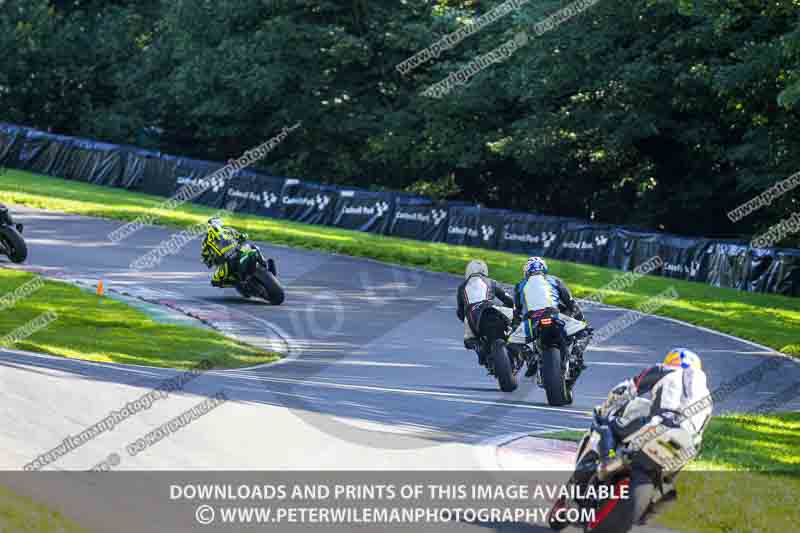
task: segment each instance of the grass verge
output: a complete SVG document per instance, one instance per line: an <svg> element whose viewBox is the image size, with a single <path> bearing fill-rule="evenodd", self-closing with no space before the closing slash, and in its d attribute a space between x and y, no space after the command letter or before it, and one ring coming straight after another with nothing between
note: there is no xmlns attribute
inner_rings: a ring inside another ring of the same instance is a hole
<svg viewBox="0 0 800 533"><path fill-rule="evenodd" d="M237 368L276 360L278 356L232 340L214 331L189 326L158 323L142 312L117 301L90 293L66 283L45 280L40 288L11 307L0 311L0 331L4 337L49 312L53 312L55 319L49 322L43 321L46 326L9 347L67 357L102 362L124 363L183 369L193 367L203 360L209 360L215 368ZM9 294L35 277L31 274L0 268L0 294Z"/></svg>
<svg viewBox="0 0 800 533"><path fill-rule="evenodd" d="M740 291L656 276L645 276L624 291L609 292L603 301L608 304L633 309L672 286L680 298L666 301L655 313L751 340L792 355L800 355L800 298ZM477 257L487 261L492 277L511 284L519 280L523 255L438 243L428 243L247 215L235 215L226 222L248 232L252 238L269 242L375 259L396 264L421 267L429 270L461 274L467 261ZM164 198L13 170L9 170L0 180L0 201L84 215L131 221L144 214L155 214L160 224L183 227L205 221L214 209L186 203L176 210L154 210ZM578 298L588 296L606 285L622 272L617 270L548 259L552 273L565 280Z"/></svg>
<svg viewBox="0 0 800 533"><path fill-rule="evenodd" d="M565 430L558 430L534 435L535 437L573 442L578 443L584 434L584 431Z"/></svg>
<svg viewBox="0 0 800 533"><path fill-rule="evenodd" d="M0 485L0 533L48 533L52 532L69 533L85 533L87 532L59 513L52 511L28 498L16 495Z"/></svg>
<svg viewBox="0 0 800 533"><path fill-rule="evenodd" d="M793 531L800 522L800 456L800 412L762 415L743 414L714 417L706 430L702 453L679 478L677 502L655 518L655 523L673 529L692 533ZM567 440L576 440L583 434L579 432L556 432L537 436Z"/></svg>

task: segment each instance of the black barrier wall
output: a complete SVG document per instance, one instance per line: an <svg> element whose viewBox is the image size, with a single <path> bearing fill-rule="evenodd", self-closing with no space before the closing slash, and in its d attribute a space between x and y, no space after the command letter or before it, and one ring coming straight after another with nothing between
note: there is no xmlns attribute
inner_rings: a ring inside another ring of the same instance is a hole
<svg viewBox="0 0 800 533"><path fill-rule="evenodd" d="M215 208L225 207L231 199L236 200L237 211L263 216L337 227L431 242L442 242L493 249L629 270L658 255L664 264L652 274L755 292L770 292L800 297L800 249L755 249L745 242L686 237L590 223L572 218L547 216L476 207L458 203L438 204L427 198L392 192L371 192L352 187L344 188L266 175L244 168L230 179L212 178L208 187L192 201ZM181 187L198 183L223 167L223 163L195 160L129 146L122 146L48 133L8 124L0 124L0 165L63 178L165 196L174 195Z"/></svg>
<svg viewBox="0 0 800 533"><path fill-rule="evenodd" d="M448 224L448 206L435 204L427 198L415 197L396 197L394 209L388 231L390 235L406 238L434 242L442 242L446 239Z"/></svg>
<svg viewBox="0 0 800 533"><path fill-rule="evenodd" d="M337 227L381 234L386 234L394 211L395 200L391 194L387 193L368 192L357 190L340 190L334 208L332 225Z"/></svg>

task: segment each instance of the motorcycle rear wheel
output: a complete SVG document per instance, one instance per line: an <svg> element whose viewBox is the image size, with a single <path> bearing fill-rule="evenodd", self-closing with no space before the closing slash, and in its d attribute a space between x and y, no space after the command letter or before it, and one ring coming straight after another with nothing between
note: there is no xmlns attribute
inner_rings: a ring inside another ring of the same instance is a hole
<svg viewBox="0 0 800 533"><path fill-rule="evenodd" d="M26 260L28 253L26 244L22 236L14 228L7 226L0 226L0 239L8 252L9 259L15 263L21 263Z"/></svg>
<svg viewBox="0 0 800 533"><path fill-rule="evenodd" d="M548 402L552 406L561 406L571 404L573 400L572 393L566 382L562 365L561 353L558 347L548 347L543 349L540 365L540 371Z"/></svg>
<svg viewBox="0 0 800 533"><path fill-rule="evenodd" d="M498 339L493 343L491 355L495 374L501 391L506 392L513 392L518 386L516 376L513 372L511 361L505 342Z"/></svg>
<svg viewBox="0 0 800 533"><path fill-rule="evenodd" d="M285 293L280 283L271 272L259 267L256 271L254 275L256 281L261 287L263 292L262 296L273 305L280 305L285 300Z"/></svg>

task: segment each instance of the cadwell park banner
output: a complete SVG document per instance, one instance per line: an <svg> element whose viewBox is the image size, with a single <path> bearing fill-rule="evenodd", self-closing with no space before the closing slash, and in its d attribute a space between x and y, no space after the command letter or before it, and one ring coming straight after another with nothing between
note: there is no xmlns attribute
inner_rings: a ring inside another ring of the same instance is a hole
<svg viewBox="0 0 800 533"><path fill-rule="evenodd" d="M251 169L241 169L228 179L212 178L207 188L191 201L215 208L222 208L235 198L238 211L261 216L336 227L429 242L442 242L553 258L626 270L630 270L657 255L664 263L653 274L753 292L768 292L800 297L800 250L779 248L756 248L744 241L693 238L592 223L572 218L548 216L472 206L461 203L438 203L426 198L398 192L372 192L352 187L340 187L266 175ZM223 167L222 163L197 160L136 148L47 133L23 127L0 123L0 165L66 179L169 197L186 185L194 185Z"/></svg>

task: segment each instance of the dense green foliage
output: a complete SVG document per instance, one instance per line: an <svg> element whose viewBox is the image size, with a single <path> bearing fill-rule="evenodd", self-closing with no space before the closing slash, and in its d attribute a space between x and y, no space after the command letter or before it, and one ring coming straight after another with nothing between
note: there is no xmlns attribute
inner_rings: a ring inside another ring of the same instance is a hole
<svg viewBox="0 0 800 533"><path fill-rule="evenodd" d="M394 66L502 2L470 0L371 2L364 0L212 0L83 1L6 0L0 12L0 120L110 141L156 147L167 152L219 160L233 157L275 135L280 128L302 120L302 127L260 164L274 174L375 188L409 189L501 207L635 225L687 234L734 236L763 230L799 208L791 194L733 225L725 213L800 169L800 0L604 0L540 37L529 30L568 1L531 1L403 77ZM501 63L494 64L441 100L419 95L424 89L527 28L530 42Z"/></svg>

